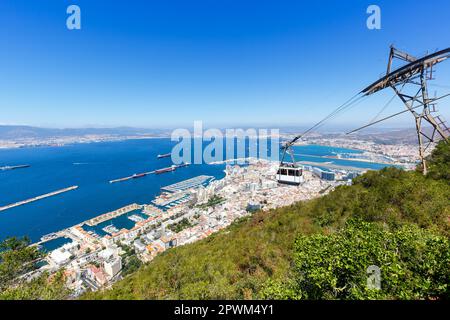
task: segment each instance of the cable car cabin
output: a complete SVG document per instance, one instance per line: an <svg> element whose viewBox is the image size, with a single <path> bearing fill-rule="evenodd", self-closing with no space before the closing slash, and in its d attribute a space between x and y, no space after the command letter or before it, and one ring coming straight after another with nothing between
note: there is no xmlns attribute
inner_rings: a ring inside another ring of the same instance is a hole
<svg viewBox="0 0 450 320"><path fill-rule="evenodd" d="M290 164L281 164L277 172L276 178L279 183L295 185L300 185L300 184L303 180L302 174L302 170L300 167Z"/></svg>

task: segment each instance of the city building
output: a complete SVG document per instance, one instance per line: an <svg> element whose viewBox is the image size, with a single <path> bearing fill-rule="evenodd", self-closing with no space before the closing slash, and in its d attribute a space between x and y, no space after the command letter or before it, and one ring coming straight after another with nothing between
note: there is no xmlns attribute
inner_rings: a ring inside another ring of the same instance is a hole
<svg viewBox="0 0 450 320"><path fill-rule="evenodd" d="M134 244L134 249L135 247L136 251L140 252L144 252L146 250L146 246L140 239L136 239L138 240L135 240L133 244Z"/></svg>
<svg viewBox="0 0 450 320"><path fill-rule="evenodd" d="M108 260L104 262L104 267L105 273L110 277L108 278L112 278L115 276L121 271L122 267L122 263L120 255L115 257L113 257Z"/></svg>
<svg viewBox="0 0 450 320"><path fill-rule="evenodd" d="M69 262L70 261L71 253L60 248L55 250L50 253L49 257L56 265L60 266L65 264Z"/></svg>
<svg viewBox="0 0 450 320"><path fill-rule="evenodd" d="M326 171L316 167L313 168L313 173L321 179L329 181L334 181L335 179L335 173L330 171Z"/></svg>

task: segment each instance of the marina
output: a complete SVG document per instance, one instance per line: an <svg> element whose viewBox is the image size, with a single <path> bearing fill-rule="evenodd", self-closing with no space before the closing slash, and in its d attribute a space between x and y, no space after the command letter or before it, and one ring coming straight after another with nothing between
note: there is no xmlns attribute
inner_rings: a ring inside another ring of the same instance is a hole
<svg viewBox="0 0 450 320"><path fill-rule="evenodd" d="M112 219L125 214L132 211L137 210L142 208L143 207L135 203L132 204L127 206L126 206L111 212L109 212L93 218L85 222L85 224L91 227L92 227L101 223Z"/></svg>
<svg viewBox="0 0 450 320"><path fill-rule="evenodd" d="M110 234L114 234L120 231L119 230L119 229L115 227L115 226L111 224L112 225L109 225L101 229L106 233Z"/></svg>
<svg viewBox="0 0 450 320"><path fill-rule="evenodd" d="M149 218L148 214L143 212L141 208L137 208L139 209L132 210L120 215L115 216L111 216L110 218L91 226L86 223L80 225L83 230L92 236L97 237L103 237L107 235L113 235L121 232L124 230L129 230L133 229L136 225L142 223Z"/></svg>
<svg viewBox="0 0 450 320"><path fill-rule="evenodd" d="M78 186L73 186L66 188L52 192L42 195L25 200L21 201L15 203L0 207L0 212L3 211L16 207L24 205L30 203L40 200L50 197L54 196L70 191L74 190L78 188Z"/></svg>
<svg viewBox="0 0 450 320"><path fill-rule="evenodd" d="M72 241L72 239L59 235L55 238L51 239L37 243L38 246L43 250L47 252L53 251L54 250L58 248L67 243L73 242Z"/></svg>
<svg viewBox="0 0 450 320"><path fill-rule="evenodd" d="M138 222L146 220L140 216L136 215L130 215L132 216L128 216L128 219L134 222Z"/></svg>

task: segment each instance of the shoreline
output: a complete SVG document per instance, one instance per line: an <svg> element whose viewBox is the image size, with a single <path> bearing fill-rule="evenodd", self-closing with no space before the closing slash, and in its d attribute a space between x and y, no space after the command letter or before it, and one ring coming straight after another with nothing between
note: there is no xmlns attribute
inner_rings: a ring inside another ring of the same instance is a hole
<svg viewBox="0 0 450 320"><path fill-rule="evenodd" d="M112 142L118 142L132 140L140 140L163 139L170 139L170 136L150 136L146 137L138 136L132 136L128 137L118 137L116 138L112 137L109 139L100 140L96 139L84 141L74 141L58 143L43 142L34 144L30 143L22 145L10 146L4 146L0 144L0 151L5 150L29 149L36 148L54 148L68 146L72 145L87 144L99 143ZM15 141L12 143L20 143L22 142Z"/></svg>

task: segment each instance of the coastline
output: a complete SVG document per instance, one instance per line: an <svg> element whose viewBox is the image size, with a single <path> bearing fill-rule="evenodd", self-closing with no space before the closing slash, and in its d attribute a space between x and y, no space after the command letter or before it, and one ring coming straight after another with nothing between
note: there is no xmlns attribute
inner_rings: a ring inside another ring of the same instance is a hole
<svg viewBox="0 0 450 320"><path fill-rule="evenodd" d="M116 142L132 140L139 140L162 139L170 139L170 136L141 136L109 137L105 137L99 140L99 137L85 140L81 140L86 137L70 137L70 139L76 141L58 142L54 142L61 138L53 138L56 140L46 140L39 142L22 142L19 140L0 140L0 151L5 150L12 150L30 148L55 147L55 148L60 147L73 145L84 144L88 144L108 142ZM16 144L11 146L10 144Z"/></svg>

